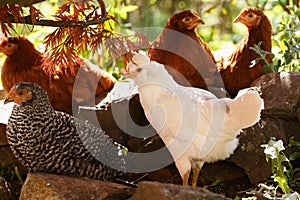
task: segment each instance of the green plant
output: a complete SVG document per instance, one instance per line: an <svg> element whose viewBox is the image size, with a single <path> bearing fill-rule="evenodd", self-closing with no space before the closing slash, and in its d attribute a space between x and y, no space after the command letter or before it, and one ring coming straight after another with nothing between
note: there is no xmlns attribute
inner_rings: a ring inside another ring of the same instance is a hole
<svg viewBox="0 0 300 200"><path fill-rule="evenodd" d="M276 33L274 37L274 41L278 44L277 45L280 49L281 50L277 53L279 57L276 57L277 64L275 61L275 63L276 67L281 71L299 71L300 67L300 32L299 34L300 23L298 17L300 10L296 10L290 9L292 13L288 15L283 15L280 22L276 28ZM282 57L284 61L281 60Z"/></svg>
<svg viewBox="0 0 300 200"><path fill-rule="evenodd" d="M297 193L292 193L295 188L299 188L300 182L300 178L296 178L298 174L299 176L300 168L295 168L292 164L292 162L300 157L299 151L292 153L288 156L284 153L285 148L283 144L282 140L277 140L272 136L267 144L261 146L265 148L264 153L265 153L267 162L271 160L272 166L273 179L278 185L277 187L274 187L265 186L270 190L271 187L274 194L276 196L278 186L284 194L282 197L291 195L295 196L297 194L298 200L300 197ZM289 142L289 147L295 147L300 149L300 142L295 141L292 137Z"/></svg>
<svg viewBox="0 0 300 200"><path fill-rule="evenodd" d="M265 148L264 153L265 153L267 162L271 160L273 177L274 181L278 183L278 185L282 190L285 194L291 193L290 192L290 188L288 184L288 178L287 169L284 163L287 163L290 168L292 168L291 164L287 157L284 153L283 150L285 150L282 140L280 140L276 141L276 139L272 137L267 144L261 146Z"/></svg>
<svg viewBox="0 0 300 200"><path fill-rule="evenodd" d="M294 9L290 9L292 14L287 15L283 15L279 23L277 24L274 35L272 39L273 41L273 48L275 52L273 53L261 50L260 47L261 43L259 43L253 47L249 47L256 52L259 56L257 59L253 60L250 67L254 65L261 60L265 61L264 69L266 73L273 72L289 71L293 71L298 72L300 69L300 33L299 31L300 27L300 23L298 17L300 10ZM271 56L273 60L273 63L268 62L266 59L267 56Z"/></svg>
<svg viewBox="0 0 300 200"><path fill-rule="evenodd" d="M267 51L261 49L260 47L262 42L258 42L260 43L254 45L254 47L250 47L250 49L254 50L259 56L259 57L252 61L250 66L249 66L250 68L257 64L261 60L265 62L265 65L263 67L265 72L268 73L273 72L277 72L278 70L275 65L271 62L268 61L267 57L270 56L274 59L275 55Z"/></svg>

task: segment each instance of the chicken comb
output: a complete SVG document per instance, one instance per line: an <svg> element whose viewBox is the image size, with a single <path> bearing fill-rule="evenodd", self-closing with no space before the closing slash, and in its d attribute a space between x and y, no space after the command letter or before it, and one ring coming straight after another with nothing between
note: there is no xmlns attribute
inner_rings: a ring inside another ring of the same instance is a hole
<svg viewBox="0 0 300 200"><path fill-rule="evenodd" d="M242 14L240 14L241 16L245 15L250 12L253 12L257 14L258 15L259 15L263 14L263 10L255 7L248 7L244 8L240 13Z"/></svg>
<svg viewBox="0 0 300 200"><path fill-rule="evenodd" d="M7 37L3 37L5 38L1 39L0 44L0 46L4 46L8 41L8 38Z"/></svg>
<svg viewBox="0 0 300 200"><path fill-rule="evenodd" d="M150 63L150 59L146 54L140 53L135 55L134 55L131 60L125 68L126 71L128 72L132 67L136 67L140 65Z"/></svg>

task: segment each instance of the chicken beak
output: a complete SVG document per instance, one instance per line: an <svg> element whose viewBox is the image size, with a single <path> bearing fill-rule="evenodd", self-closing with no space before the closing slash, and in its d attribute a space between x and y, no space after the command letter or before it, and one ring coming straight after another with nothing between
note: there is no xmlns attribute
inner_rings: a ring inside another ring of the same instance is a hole
<svg viewBox="0 0 300 200"><path fill-rule="evenodd" d="M122 77L122 80L125 80L129 78L133 78L135 75L135 73L134 73L126 72L128 73L124 73Z"/></svg>
<svg viewBox="0 0 300 200"><path fill-rule="evenodd" d="M237 22L245 23L245 19L240 15L238 16L234 19L234 23L239 23Z"/></svg>
<svg viewBox="0 0 300 200"><path fill-rule="evenodd" d="M5 97L4 104L6 104L12 102L14 102L14 99L9 97L7 97L6 99Z"/></svg>
<svg viewBox="0 0 300 200"><path fill-rule="evenodd" d="M122 74L122 76L121 80L127 80L125 79L130 78L130 75L128 74Z"/></svg>
<svg viewBox="0 0 300 200"><path fill-rule="evenodd" d="M199 17L196 21L197 24L201 24L204 25L205 24L204 21L200 18Z"/></svg>

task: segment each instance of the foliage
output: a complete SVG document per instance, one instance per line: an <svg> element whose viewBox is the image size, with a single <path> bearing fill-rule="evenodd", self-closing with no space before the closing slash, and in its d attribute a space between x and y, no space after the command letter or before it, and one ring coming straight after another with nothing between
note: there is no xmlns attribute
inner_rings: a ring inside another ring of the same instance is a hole
<svg viewBox="0 0 300 200"><path fill-rule="evenodd" d="M292 169L290 162L286 156L283 152L284 149L285 151L282 140L276 141L275 138L271 138L267 145L263 145L261 146L265 148L264 152L266 155L266 161L270 161L271 158L272 166L272 173L274 173L273 177L275 182L277 182L279 186L285 194L290 193L290 189L288 183L288 174L286 174L287 170L285 166L282 164L286 161L291 169Z"/></svg>
<svg viewBox="0 0 300 200"><path fill-rule="evenodd" d="M21 22L25 23L25 10L27 9L18 4L7 4L5 5L1 5L0 8L0 19L1 29L4 35L7 36L11 34L10 30L14 30L13 22L18 23L18 22L22 23ZM37 20L43 17L43 15L40 10L37 9L33 6L29 6L29 17L33 23L33 25L36 21Z"/></svg>
<svg viewBox="0 0 300 200"><path fill-rule="evenodd" d="M23 183L26 178L26 175L24 171L19 171L18 167L17 166L11 167L13 166L6 166L6 165L2 163L0 166L0 177L4 178L9 184L12 188L9 189L12 189L10 197L10 199L18 199L17 197L19 196L21 189Z"/></svg>
<svg viewBox="0 0 300 200"><path fill-rule="evenodd" d="M111 57L115 58L123 57L125 63L131 58L130 54L137 49L134 42L130 40L127 36L116 32L115 28L119 26L119 20L127 18L127 12L133 11L137 6L130 5L126 6L120 5L114 8L110 8L119 19L107 13L106 7L103 0L93 0L89 1L85 0L79 1L69 0L58 8L51 17L56 20L40 19L43 15L39 10L30 5L28 13L21 5L8 5L0 6L0 11L4 11L0 13L0 22L3 32L6 36L11 34L10 30L16 31L16 27L12 23L34 24L57 27L44 37L45 51L44 63L44 68L49 74L58 73L74 73L76 66L80 60L77 56L83 54L87 55L91 52L94 53L100 49L106 47L110 51L104 53ZM150 43L142 36L136 33L135 38L139 45L144 42L147 46ZM113 0L116 2L123 2L120 0ZM109 37L111 41L105 42ZM124 52L130 56L124 56Z"/></svg>
<svg viewBox="0 0 300 200"><path fill-rule="evenodd" d="M82 1L68 0L59 1L57 0L50 0L38 4L30 5L30 7L23 7L19 5L6 5L0 6L0 19L2 30L6 35L13 34L20 34L13 23L14 22L21 24L29 21L34 24L59 27L55 29L47 29L37 26L25 25L32 33L27 32L24 34L36 42L35 45L42 46L38 42L44 39L45 43L48 62L48 70L56 70L62 67L62 71L66 67L70 68L75 61L77 55L81 55L86 58L110 71L117 71L124 66L131 57L131 53L136 51L139 48L147 48L149 41L141 35L133 33L130 29L132 27L160 27L164 26L169 16L177 11L185 9L191 9L197 12L201 17L205 21L206 25L199 27L199 33L213 50L217 50L232 47L240 40L243 34L239 25L233 25L232 20L242 8L246 6L256 6L265 9L271 17L272 22L276 21L276 16L281 16L283 11L292 15L286 16L280 23L273 38L274 44L274 62L266 67L266 71L287 71L291 70L295 71L299 70L299 54L293 53L300 47L295 44L299 39L299 21L293 19L300 15L299 6L296 1L262 0L246 0L242 1L234 0L205 0L201 1L183 0L160 1L156 0L105 0L105 5L103 0ZM294 34L296 40L289 40L289 34ZM51 8L49 12L49 6L43 6L46 4L51 4ZM102 19L95 24L97 18ZM45 14L46 22L42 17ZM41 12L46 7L46 12ZM106 42L106 38L111 40ZM24 27L21 32L24 33ZM48 20L53 19L53 15L55 20ZM263 54L266 52L259 52Z"/></svg>
<svg viewBox="0 0 300 200"><path fill-rule="evenodd" d="M264 67L265 72L273 72L288 71L292 71L299 72L300 68L300 30L299 32L300 24L296 11L291 14L287 15L283 15L279 23L276 27L276 31L273 37L273 40L276 46L272 49L279 49L277 52L273 53L262 50L260 48L261 42L253 47L249 47L253 50L260 56L252 62L250 67L254 65L261 60L262 60L266 63ZM271 56L273 59L273 63L268 62L267 56Z"/></svg>
<svg viewBox="0 0 300 200"><path fill-rule="evenodd" d="M59 8L55 16L56 20L61 21L71 21L77 23L75 27L59 27L54 31L45 37L46 51L46 58L45 56L47 66L43 67L52 73L56 71L58 66L65 68L75 69L72 65L76 64L78 54L89 48L94 49L98 48L107 38L111 38L113 34L111 26L105 26L105 21L109 24L109 20L115 20L114 17L107 15L104 3L100 0L97 0L98 6L94 0L90 1L84 0L79 2L71 0ZM96 25L91 26L87 24L82 23L82 25L78 24L80 22L89 21L96 21L103 18L103 21Z"/></svg>
<svg viewBox="0 0 300 200"><path fill-rule="evenodd" d="M299 71L300 69L300 31L299 33L300 27L300 22L298 18L297 20L297 15L296 11L291 14L287 16L283 15L281 20L279 24L276 28L276 35L274 38L274 40L280 48L280 50L278 53L277 59L275 63L276 69L277 67L279 71ZM283 63L280 58L280 57L284 59Z"/></svg>
<svg viewBox="0 0 300 200"><path fill-rule="evenodd" d="M267 189L267 194L273 198L277 197L278 190L276 189L279 187L284 194L281 198L284 199L283 197L292 196L296 196L299 200L300 196L296 192L292 193L295 189L299 188L300 184L300 180L299 176L300 168L296 167L295 169L293 165L292 166L292 162L300 158L300 155L298 151L291 153L288 157L284 152L285 148L282 141L272 137L267 144L261 146L265 148L264 152L266 156L266 160L269 161L271 160L272 166L272 171L273 175L272 177L274 181L278 186L274 187L275 186L269 186L262 184L261 185L266 191ZM298 148L299 151L300 147L300 143L291 138L289 142L289 146Z"/></svg>

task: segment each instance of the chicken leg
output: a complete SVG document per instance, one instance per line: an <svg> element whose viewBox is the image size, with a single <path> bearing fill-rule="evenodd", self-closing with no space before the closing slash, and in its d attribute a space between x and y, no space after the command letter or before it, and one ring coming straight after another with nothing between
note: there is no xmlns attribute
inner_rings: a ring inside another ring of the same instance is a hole
<svg viewBox="0 0 300 200"><path fill-rule="evenodd" d="M186 172L183 177L183 186L188 186L188 182L190 173L190 170Z"/></svg>

